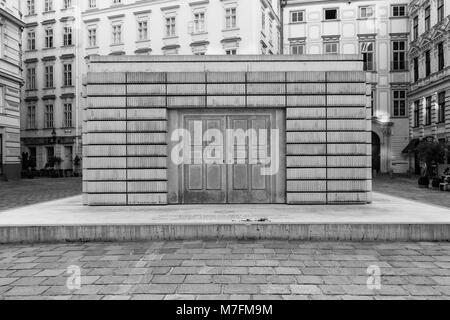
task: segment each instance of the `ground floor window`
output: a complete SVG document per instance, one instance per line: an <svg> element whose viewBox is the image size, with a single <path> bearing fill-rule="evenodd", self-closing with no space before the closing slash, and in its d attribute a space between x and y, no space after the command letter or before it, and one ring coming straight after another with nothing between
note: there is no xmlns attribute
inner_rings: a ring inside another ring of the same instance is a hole
<svg viewBox="0 0 450 320"><path fill-rule="evenodd" d="M445 122L445 92L440 92L438 95L438 123L442 123Z"/></svg>
<svg viewBox="0 0 450 320"><path fill-rule="evenodd" d="M51 160L54 156L54 147L46 147L46 154L47 158L46 156L47 163L48 165L51 161Z"/></svg>
<svg viewBox="0 0 450 320"><path fill-rule="evenodd" d="M426 100L425 117L425 125L431 125L431 112L432 102L431 97L427 97Z"/></svg>

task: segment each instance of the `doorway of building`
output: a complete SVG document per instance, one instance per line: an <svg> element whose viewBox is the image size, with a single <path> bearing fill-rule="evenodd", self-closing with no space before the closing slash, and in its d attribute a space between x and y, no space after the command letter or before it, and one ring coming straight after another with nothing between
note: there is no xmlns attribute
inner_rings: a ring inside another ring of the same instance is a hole
<svg viewBox="0 0 450 320"><path fill-rule="evenodd" d="M380 172L381 168L381 142L379 136L374 132L372 132L372 169L376 171L377 173Z"/></svg>
<svg viewBox="0 0 450 320"><path fill-rule="evenodd" d="M270 155L270 135L272 118L270 114L251 115L247 114L225 115L204 115L189 115L184 117L184 126L190 137L188 144L191 156L189 161L183 165L182 181L183 191L183 203L193 204L206 203L228 203L232 204L243 203L271 203L274 177L269 175L264 175L261 169L266 166L260 158L254 161L254 155L261 151ZM251 129L255 130L256 136L251 134ZM259 134L266 129L267 135ZM244 138L238 134L244 132Z"/></svg>

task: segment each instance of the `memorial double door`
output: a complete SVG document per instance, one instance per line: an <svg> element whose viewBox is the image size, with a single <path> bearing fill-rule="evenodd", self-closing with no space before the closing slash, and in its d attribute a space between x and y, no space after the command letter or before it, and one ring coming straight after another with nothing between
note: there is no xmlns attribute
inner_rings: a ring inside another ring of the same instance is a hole
<svg viewBox="0 0 450 320"><path fill-rule="evenodd" d="M186 145L190 152L190 160L183 164L183 180L184 191L183 198L185 203L228 203L232 204L245 203L271 203L271 176L263 174L261 169L265 167L264 160L270 153L270 137L271 115L189 115L184 118L185 129L190 133Z"/></svg>

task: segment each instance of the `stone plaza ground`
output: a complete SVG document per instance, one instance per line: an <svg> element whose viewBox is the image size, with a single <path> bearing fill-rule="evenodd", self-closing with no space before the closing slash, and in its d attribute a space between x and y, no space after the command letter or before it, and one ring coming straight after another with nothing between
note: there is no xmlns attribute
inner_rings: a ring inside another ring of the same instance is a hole
<svg viewBox="0 0 450 320"><path fill-rule="evenodd" d="M0 246L0 297L6 299L251 299L448 299L450 295L450 243L356 243L253 241L249 242L223 241L217 242L185 241L180 242L122 243L103 243ZM367 287L368 274L367 268L376 265L381 271L381 290L372 290ZM71 265L81 269L81 288L70 291L66 284L71 275L67 272Z"/></svg>
<svg viewBox="0 0 450 320"><path fill-rule="evenodd" d="M448 299L450 295L450 242L320 242L290 241L224 241L162 241L123 243L71 243L8 245L0 245L0 299L253 299ZM81 193L81 180L72 179L44 179L16 182L0 183L1 196L0 211L75 195ZM450 207L448 193L417 188L414 179L379 177L373 182L376 191L435 205ZM381 288L372 290L366 285L373 267L380 269ZM81 271L81 288L70 289L67 285L74 267Z"/></svg>

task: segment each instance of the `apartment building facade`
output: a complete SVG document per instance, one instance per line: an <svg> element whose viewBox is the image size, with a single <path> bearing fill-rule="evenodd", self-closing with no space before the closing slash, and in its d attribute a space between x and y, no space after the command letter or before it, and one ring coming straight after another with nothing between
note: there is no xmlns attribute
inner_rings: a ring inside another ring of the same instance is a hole
<svg viewBox="0 0 450 320"><path fill-rule="evenodd" d="M26 25L23 38L25 86L23 93L24 102L22 106L22 151L29 153L38 169L44 168L52 157L62 158L61 169L71 169L76 156L82 156L81 144L83 74L87 72L85 58L94 55L163 55L178 54L182 55L267 54L280 54L280 34L279 3L275 0L129 0L63 0L21 0ZM255 18L254 11L263 13L265 19Z"/></svg>
<svg viewBox="0 0 450 320"><path fill-rule="evenodd" d="M409 147L404 150L411 155L411 164L418 175L422 171L417 153L411 153L412 149L421 139L430 139L445 144L450 143L450 2L442 0L423 1L415 0L410 3L409 10L411 33L411 40L409 52L412 74L411 85L409 94L410 124L410 135L411 141ZM439 166L440 172L450 165L450 156Z"/></svg>
<svg viewBox="0 0 450 320"><path fill-rule="evenodd" d="M284 54L362 54L364 58L364 69L368 72L369 82L372 86L373 125L372 130L373 166L374 170L385 172L405 172L409 169L408 158L402 152L409 141L407 95L410 79L407 59L409 35L408 10L408 1L400 0L375 0L339 1L309 0L305 1L293 0L286 0L282 2L283 12L283 32Z"/></svg>
<svg viewBox="0 0 450 320"><path fill-rule="evenodd" d="M80 13L77 5L79 1L31 0L22 0L22 9L24 13L25 29L23 35L23 64L25 85L23 91L22 115L21 120L22 135L21 139L22 151L28 153L32 163L32 167L39 169L45 168L55 156L62 159L61 169L73 169L73 160L77 155L81 156L81 131L80 92L78 84L81 80L77 58L77 50L82 44L79 40L77 23Z"/></svg>
<svg viewBox="0 0 450 320"><path fill-rule="evenodd" d="M16 179L20 178L20 117L20 91L23 83L22 79L21 64L21 36L23 25L21 18L20 9L16 0L2 0L0 3L0 179Z"/></svg>

